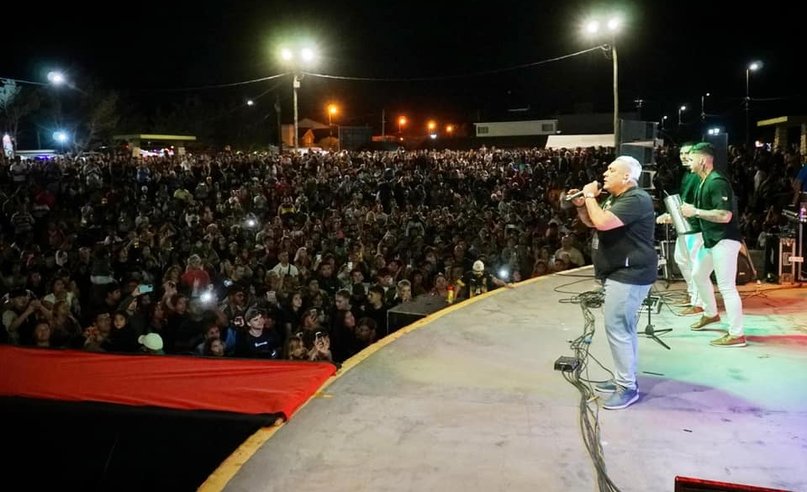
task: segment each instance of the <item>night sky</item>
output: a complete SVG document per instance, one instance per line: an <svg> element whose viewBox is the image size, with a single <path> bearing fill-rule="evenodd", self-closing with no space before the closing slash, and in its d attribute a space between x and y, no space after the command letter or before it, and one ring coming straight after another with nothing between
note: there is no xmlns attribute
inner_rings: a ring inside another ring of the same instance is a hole
<svg viewBox="0 0 807 492"><path fill-rule="evenodd" d="M580 25L590 13L616 8L625 13L625 30L618 36L621 110L635 110L634 99L643 99L642 118L658 120L663 113L675 120L681 103L693 108L684 118L699 119L701 94L711 92L706 109L717 121L741 116L746 67L751 60L763 60L765 68L751 75L751 92L756 117L807 113L804 78L805 2L766 2L746 11L733 2L652 1L614 4L573 1L539 1L451 2L456 8L444 2L330 2L233 0L224 2L138 2L104 8L104 13L75 10L75 3L46 7L33 1L15 5L23 11L4 24L6 47L0 66L0 76L41 81L49 67L65 67L71 75L94 78L104 85L131 95L140 102L168 101L188 93L179 89L244 81L285 72L276 54L283 40L295 37L314 39L321 56L313 72L356 77L408 79L478 73L541 61L572 53L600 44L582 37ZM508 115L508 109L530 107L529 116L545 117L577 110L611 111L611 61L597 51L526 69L479 76L426 81L372 82L304 78L300 95L300 116L328 120L323 109L330 100L340 104L340 124L371 124L379 131L382 107L390 121L403 112L418 124L429 118L460 123ZM286 78L224 89L207 89L203 93L255 99L269 109L278 90L286 116L291 114L291 81Z"/></svg>

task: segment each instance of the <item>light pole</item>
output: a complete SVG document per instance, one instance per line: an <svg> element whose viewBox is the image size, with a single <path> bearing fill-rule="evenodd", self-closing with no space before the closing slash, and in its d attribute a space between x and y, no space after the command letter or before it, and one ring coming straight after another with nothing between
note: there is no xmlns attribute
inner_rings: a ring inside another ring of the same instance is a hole
<svg viewBox="0 0 807 492"><path fill-rule="evenodd" d="M660 124L660 126L662 130L665 128L665 123L668 118L668 115L663 115Z"/></svg>
<svg viewBox="0 0 807 492"><path fill-rule="evenodd" d="M678 122L679 128L682 124L682 113L687 110L687 106L685 105L683 105L679 107L678 112Z"/></svg>
<svg viewBox="0 0 807 492"><path fill-rule="evenodd" d="M303 76L301 70L304 66L311 65L316 57L314 49L310 47L303 47L296 52L289 48L282 48L280 53L281 59L293 69L293 103L294 129L293 142L296 151L299 147L298 90L300 87Z"/></svg>
<svg viewBox="0 0 807 492"><path fill-rule="evenodd" d="M398 130L399 136L401 136L403 127L407 124L407 117L402 115L398 117Z"/></svg>
<svg viewBox="0 0 807 492"><path fill-rule="evenodd" d="M705 121L706 117L705 108L705 98L710 96L710 92L708 92L701 96L701 121Z"/></svg>
<svg viewBox="0 0 807 492"><path fill-rule="evenodd" d="M750 143L750 114L749 116L750 109L750 72L758 70L762 66L761 62L756 61L749 64L746 69L746 93L745 97L746 135L745 142L747 147Z"/></svg>
<svg viewBox="0 0 807 492"><path fill-rule="evenodd" d="M338 112L338 107L334 104L333 103L328 105L327 109L328 117L329 132L332 137L332 117L336 115Z"/></svg>
<svg viewBox="0 0 807 492"><path fill-rule="evenodd" d="M435 134L434 133L436 129L437 125L435 121L431 120L427 122L427 127L429 135L433 138L435 138Z"/></svg>
<svg viewBox="0 0 807 492"><path fill-rule="evenodd" d="M611 45L603 45L603 49L610 49L613 71L613 122L614 144L615 152L619 154L619 146L621 138L619 124L619 118L618 114L619 110L618 73L618 55L616 41L616 36L622 26L622 20L620 16L614 15L609 18L603 27L601 20L596 19L592 19L587 22L584 27L585 32L590 36L598 35L604 32L610 34Z"/></svg>

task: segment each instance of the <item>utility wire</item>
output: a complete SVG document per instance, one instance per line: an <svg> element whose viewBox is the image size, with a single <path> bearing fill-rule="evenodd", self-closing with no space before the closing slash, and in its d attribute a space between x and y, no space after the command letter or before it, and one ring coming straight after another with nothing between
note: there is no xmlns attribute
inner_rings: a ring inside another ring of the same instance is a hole
<svg viewBox="0 0 807 492"><path fill-rule="evenodd" d="M278 74L245 81L222 84L192 87L168 89L156 89L155 92L172 92L193 91L211 89L226 88L257 83L275 79L288 75L290 73L288 72Z"/></svg>
<svg viewBox="0 0 807 492"><path fill-rule="evenodd" d="M309 72L302 72L304 75L323 78L341 80L381 82L407 82L434 81L483 76L534 67L554 62L588 53L594 51L603 49L602 46L596 46L588 49L565 55L549 59L532 62L509 67L484 71L460 74L425 77L397 78L382 78L360 77L333 75Z"/></svg>
<svg viewBox="0 0 807 492"><path fill-rule="evenodd" d="M12 82L28 84L35 85L44 86L49 85L49 84L41 82L27 81L27 80L18 79L7 77L0 77L0 82L10 81Z"/></svg>

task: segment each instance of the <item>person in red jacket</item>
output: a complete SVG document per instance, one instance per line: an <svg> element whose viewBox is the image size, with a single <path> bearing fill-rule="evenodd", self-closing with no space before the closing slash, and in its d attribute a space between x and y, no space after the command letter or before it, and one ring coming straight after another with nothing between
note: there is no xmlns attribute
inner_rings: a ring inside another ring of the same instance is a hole
<svg viewBox="0 0 807 492"><path fill-rule="evenodd" d="M191 297L197 297L207 288L211 281L210 276L204 268L200 256L196 254L189 256L186 269L180 278L180 284L189 291Z"/></svg>

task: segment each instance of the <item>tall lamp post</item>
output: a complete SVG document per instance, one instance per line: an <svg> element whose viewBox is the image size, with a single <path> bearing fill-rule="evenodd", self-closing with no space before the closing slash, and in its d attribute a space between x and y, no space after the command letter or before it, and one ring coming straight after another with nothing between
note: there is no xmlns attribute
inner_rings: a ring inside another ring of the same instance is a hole
<svg viewBox="0 0 807 492"><path fill-rule="evenodd" d="M609 18L605 23L598 19L592 19L586 22L584 29L585 33L589 36L599 36L603 33L610 35L611 45L603 45L603 49L610 49L613 69L613 127L615 152L619 154L619 144L621 139L618 114L619 110L618 71L618 55L616 41L616 36L621 29L622 25L622 20L619 16L615 15Z"/></svg>
<svg viewBox="0 0 807 492"><path fill-rule="evenodd" d="M678 122L679 128L682 124L682 113L687 110L687 106L685 105L683 105L679 107L678 112Z"/></svg>
<svg viewBox="0 0 807 492"><path fill-rule="evenodd" d="M334 104L333 103L328 105L327 109L328 117L329 133L332 137L332 119L338 112L338 107Z"/></svg>
<svg viewBox="0 0 807 492"><path fill-rule="evenodd" d="M314 49L310 47L304 47L295 51L290 48L282 48L280 55L282 60L293 69L293 101L294 129L293 142L295 150L299 148L298 90L300 87L303 76L301 71L303 67L309 66L313 63L316 57Z"/></svg>
<svg viewBox="0 0 807 492"><path fill-rule="evenodd" d="M750 114L749 116L750 108L750 72L760 69L762 65L761 62L756 61L749 64L746 69L746 92L745 99L746 133L746 145L750 145Z"/></svg>
<svg viewBox="0 0 807 492"><path fill-rule="evenodd" d="M13 98L18 89L17 84L44 86L50 85L54 87L58 87L65 84L72 88L83 92L68 80L64 73L53 69L46 74L47 82L30 81L8 77L0 76L0 84L4 86L9 85L11 87L4 87L4 92L10 90ZM12 135L4 134L2 138L4 144L0 144L0 153L10 153L13 155L16 144L16 132ZM67 135L63 132L55 132L53 137L62 145L67 141ZM37 144L38 149L42 147L41 143L39 130L36 130ZM55 137L56 133L64 134L65 141L60 141ZM11 142L10 146L6 148L6 141Z"/></svg>
<svg viewBox="0 0 807 492"><path fill-rule="evenodd" d="M705 106L705 98L710 96L710 92L708 92L701 96L701 121L705 121L706 119Z"/></svg>
<svg viewBox="0 0 807 492"><path fill-rule="evenodd" d="M403 127L407 124L407 117L402 115L398 117L398 130L399 136L402 136L402 131Z"/></svg>

